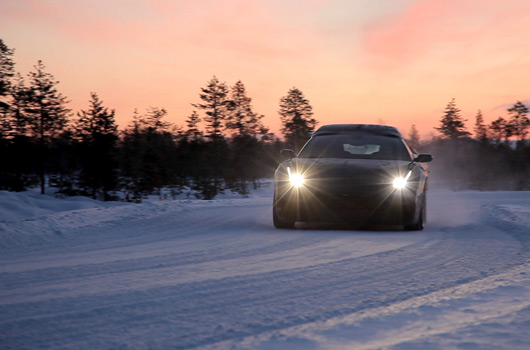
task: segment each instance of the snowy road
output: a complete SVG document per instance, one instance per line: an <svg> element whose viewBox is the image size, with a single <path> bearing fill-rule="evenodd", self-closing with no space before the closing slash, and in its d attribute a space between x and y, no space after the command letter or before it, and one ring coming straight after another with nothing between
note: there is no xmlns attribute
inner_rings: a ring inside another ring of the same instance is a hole
<svg viewBox="0 0 530 350"><path fill-rule="evenodd" d="M295 230L276 230L272 227L270 190L249 198L206 201L182 200L58 211L24 219L16 218L0 222L0 349L11 349L417 349L528 349L530 322L530 192L498 192L492 193L431 191L429 199L429 222L423 232L383 231L357 231L311 227Z"/></svg>

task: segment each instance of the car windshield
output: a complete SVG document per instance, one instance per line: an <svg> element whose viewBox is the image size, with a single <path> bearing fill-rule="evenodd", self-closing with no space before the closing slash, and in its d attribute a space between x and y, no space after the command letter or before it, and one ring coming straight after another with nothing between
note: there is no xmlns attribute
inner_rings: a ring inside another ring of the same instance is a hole
<svg viewBox="0 0 530 350"><path fill-rule="evenodd" d="M342 134L318 135L309 140L297 157L304 158L336 158L359 159L398 160L410 161L411 158L404 144L400 138L381 135L358 133L352 134Z"/></svg>

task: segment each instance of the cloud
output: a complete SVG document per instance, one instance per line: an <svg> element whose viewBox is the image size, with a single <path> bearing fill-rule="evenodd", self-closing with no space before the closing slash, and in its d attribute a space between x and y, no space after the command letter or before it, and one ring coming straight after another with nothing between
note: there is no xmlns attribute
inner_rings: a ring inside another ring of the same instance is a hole
<svg viewBox="0 0 530 350"><path fill-rule="evenodd" d="M523 23L527 23L530 18L530 3L525 0L513 0L509 2L501 2L494 0L415 0L404 10L396 14L373 21L365 26L362 37L362 41L368 61L379 68L398 68L415 63L430 55L445 55L451 58L457 58L472 54L476 51L490 47L503 40L509 40L507 35L521 34L517 27Z"/></svg>
<svg viewBox="0 0 530 350"><path fill-rule="evenodd" d="M86 1L63 1L46 2L35 0L8 0L6 4L0 6L0 10L12 20L38 23L54 30L62 35L88 44L129 45L136 45L140 48L159 49L177 48L182 44L215 50L230 51L256 57L299 57L307 54L316 49L312 41L317 34L308 29L293 23L282 21L275 13L276 7L264 1L233 0L229 1L188 1L148 0ZM303 11L317 11L325 2L318 0L313 0ZM297 14L293 12L292 18L296 19Z"/></svg>

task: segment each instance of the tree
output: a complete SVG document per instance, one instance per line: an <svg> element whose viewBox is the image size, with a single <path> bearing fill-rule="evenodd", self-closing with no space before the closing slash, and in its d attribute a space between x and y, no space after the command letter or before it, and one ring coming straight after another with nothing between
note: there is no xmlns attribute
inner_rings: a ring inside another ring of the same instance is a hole
<svg viewBox="0 0 530 350"><path fill-rule="evenodd" d="M486 128L481 110L478 110L475 121L475 128L474 126L475 137L481 140L485 140L487 137L487 128Z"/></svg>
<svg viewBox="0 0 530 350"><path fill-rule="evenodd" d="M122 173L125 181L126 199L139 202L143 196L151 194L156 188L160 197L162 187L173 183L176 176L176 145L172 135L168 130L171 124L162 120L167 113L164 108L150 107L144 117L135 112L133 122L123 134L121 149Z"/></svg>
<svg viewBox="0 0 530 350"><path fill-rule="evenodd" d="M503 139L507 142L514 134L514 127L510 124L502 117L499 117L491 123L489 127L491 138L497 141L498 144Z"/></svg>
<svg viewBox="0 0 530 350"><path fill-rule="evenodd" d="M115 123L115 111L113 110L109 111L108 108L103 106L103 103L95 92L90 93L91 98L89 102L89 109L78 112L78 119L75 126L77 134L83 141L94 141L98 135L117 135L117 127Z"/></svg>
<svg viewBox="0 0 530 350"><path fill-rule="evenodd" d="M0 39L0 97L8 96L11 84L10 81L14 74L14 62L12 58L14 50L5 45L2 39Z"/></svg>
<svg viewBox="0 0 530 350"><path fill-rule="evenodd" d="M14 84L12 84L10 93L11 97L10 103L9 122L9 129L12 137L30 136L28 110L31 97L30 91L26 85L24 79L20 73L17 73Z"/></svg>
<svg viewBox="0 0 530 350"><path fill-rule="evenodd" d="M440 122L440 127L434 128L439 131L443 135L453 140L469 136L470 134L466 129L464 124L465 120L460 116L460 110L456 106L454 97L447 105L445 109L444 114Z"/></svg>
<svg viewBox="0 0 530 350"><path fill-rule="evenodd" d="M280 103L280 108L278 112L283 126L281 130L285 137L288 144L294 147L295 151L299 151L303 145L310 137L310 136L318 122L312 117L313 113L312 108L308 101L300 90L294 87L289 90L287 95L281 98Z"/></svg>
<svg viewBox="0 0 530 350"><path fill-rule="evenodd" d="M0 127L0 143L3 143L3 140L9 131L9 127L8 118L10 110L9 104L2 100L9 95L11 88L11 79L14 75L14 63L12 58L14 51L13 49L9 49L4 43L2 39L0 39L0 114L1 118Z"/></svg>
<svg viewBox="0 0 530 350"><path fill-rule="evenodd" d="M246 89L244 85L241 81L238 81L232 88L230 92L229 111L226 123L226 129L235 130L237 135L246 135L255 136L263 132L264 128L260 120L265 116L255 113L252 109L251 102L251 98L246 95Z"/></svg>
<svg viewBox="0 0 530 350"><path fill-rule="evenodd" d="M198 125L201 121L200 117L195 110L194 110L190 116L186 120L186 124L187 128L185 132L186 136L191 137L195 139L201 136L202 132L198 129Z"/></svg>
<svg viewBox="0 0 530 350"><path fill-rule="evenodd" d="M92 91L88 110L81 110L78 114L78 119L75 124L75 129L76 135L81 142L81 172L80 179L81 185L89 195L96 199L100 192L104 200L112 199L108 192L117 188L116 143L118 139L117 127L115 121L115 110L109 111L103 104L96 93Z"/></svg>
<svg viewBox="0 0 530 350"><path fill-rule="evenodd" d="M161 120L167 115L167 111L163 108L153 107L149 107L145 116L139 119L140 126L144 131L153 133L160 132L166 132L171 125L171 123Z"/></svg>
<svg viewBox="0 0 530 350"><path fill-rule="evenodd" d="M420 138L419 133L415 125L416 124L412 124L409 134L409 137L408 142L411 147L415 150L416 150L419 148L420 144Z"/></svg>
<svg viewBox="0 0 530 350"><path fill-rule="evenodd" d="M56 87L58 83L50 73L45 72L45 67L40 59L34 67L35 71L29 73L29 95L29 109L28 107L30 125L39 141L41 163L40 174L41 193L45 194L45 167L48 163L46 157L46 148L50 145L50 141L58 136L66 127L70 110L65 106L69 102L66 97L59 93Z"/></svg>
<svg viewBox="0 0 530 350"><path fill-rule="evenodd" d="M530 128L530 119L526 116L530 110L522 102L518 101L511 107L507 110L511 117L509 122L513 128L513 135L518 137L519 141L523 140L527 133L527 129Z"/></svg>
<svg viewBox="0 0 530 350"><path fill-rule="evenodd" d="M214 76L208 83L206 88L201 88L202 93L200 95L200 99L204 102L196 104L191 104L196 108L201 109L206 111L206 116L203 120L207 123L206 128L206 132L214 139L222 138L222 131L224 127L224 122L227 117L228 108L230 101L227 99L228 95L228 89L225 83L222 83Z"/></svg>

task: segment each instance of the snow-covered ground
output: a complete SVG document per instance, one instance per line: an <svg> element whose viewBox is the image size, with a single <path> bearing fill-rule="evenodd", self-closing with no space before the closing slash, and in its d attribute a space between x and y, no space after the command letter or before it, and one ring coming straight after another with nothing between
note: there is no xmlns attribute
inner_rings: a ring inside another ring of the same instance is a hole
<svg viewBox="0 0 530 350"><path fill-rule="evenodd" d="M358 231L309 225L295 230L275 230L271 218L271 189L267 187L246 198L226 197L211 201L185 199L174 201L151 201L141 204L103 203L84 198L62 200L30 193L0 192L0 349L416 349L529 349L530 340L530 192L453 192L438 190L429 192L428 210L429 222L423 232L387 230Z"/></svg>

